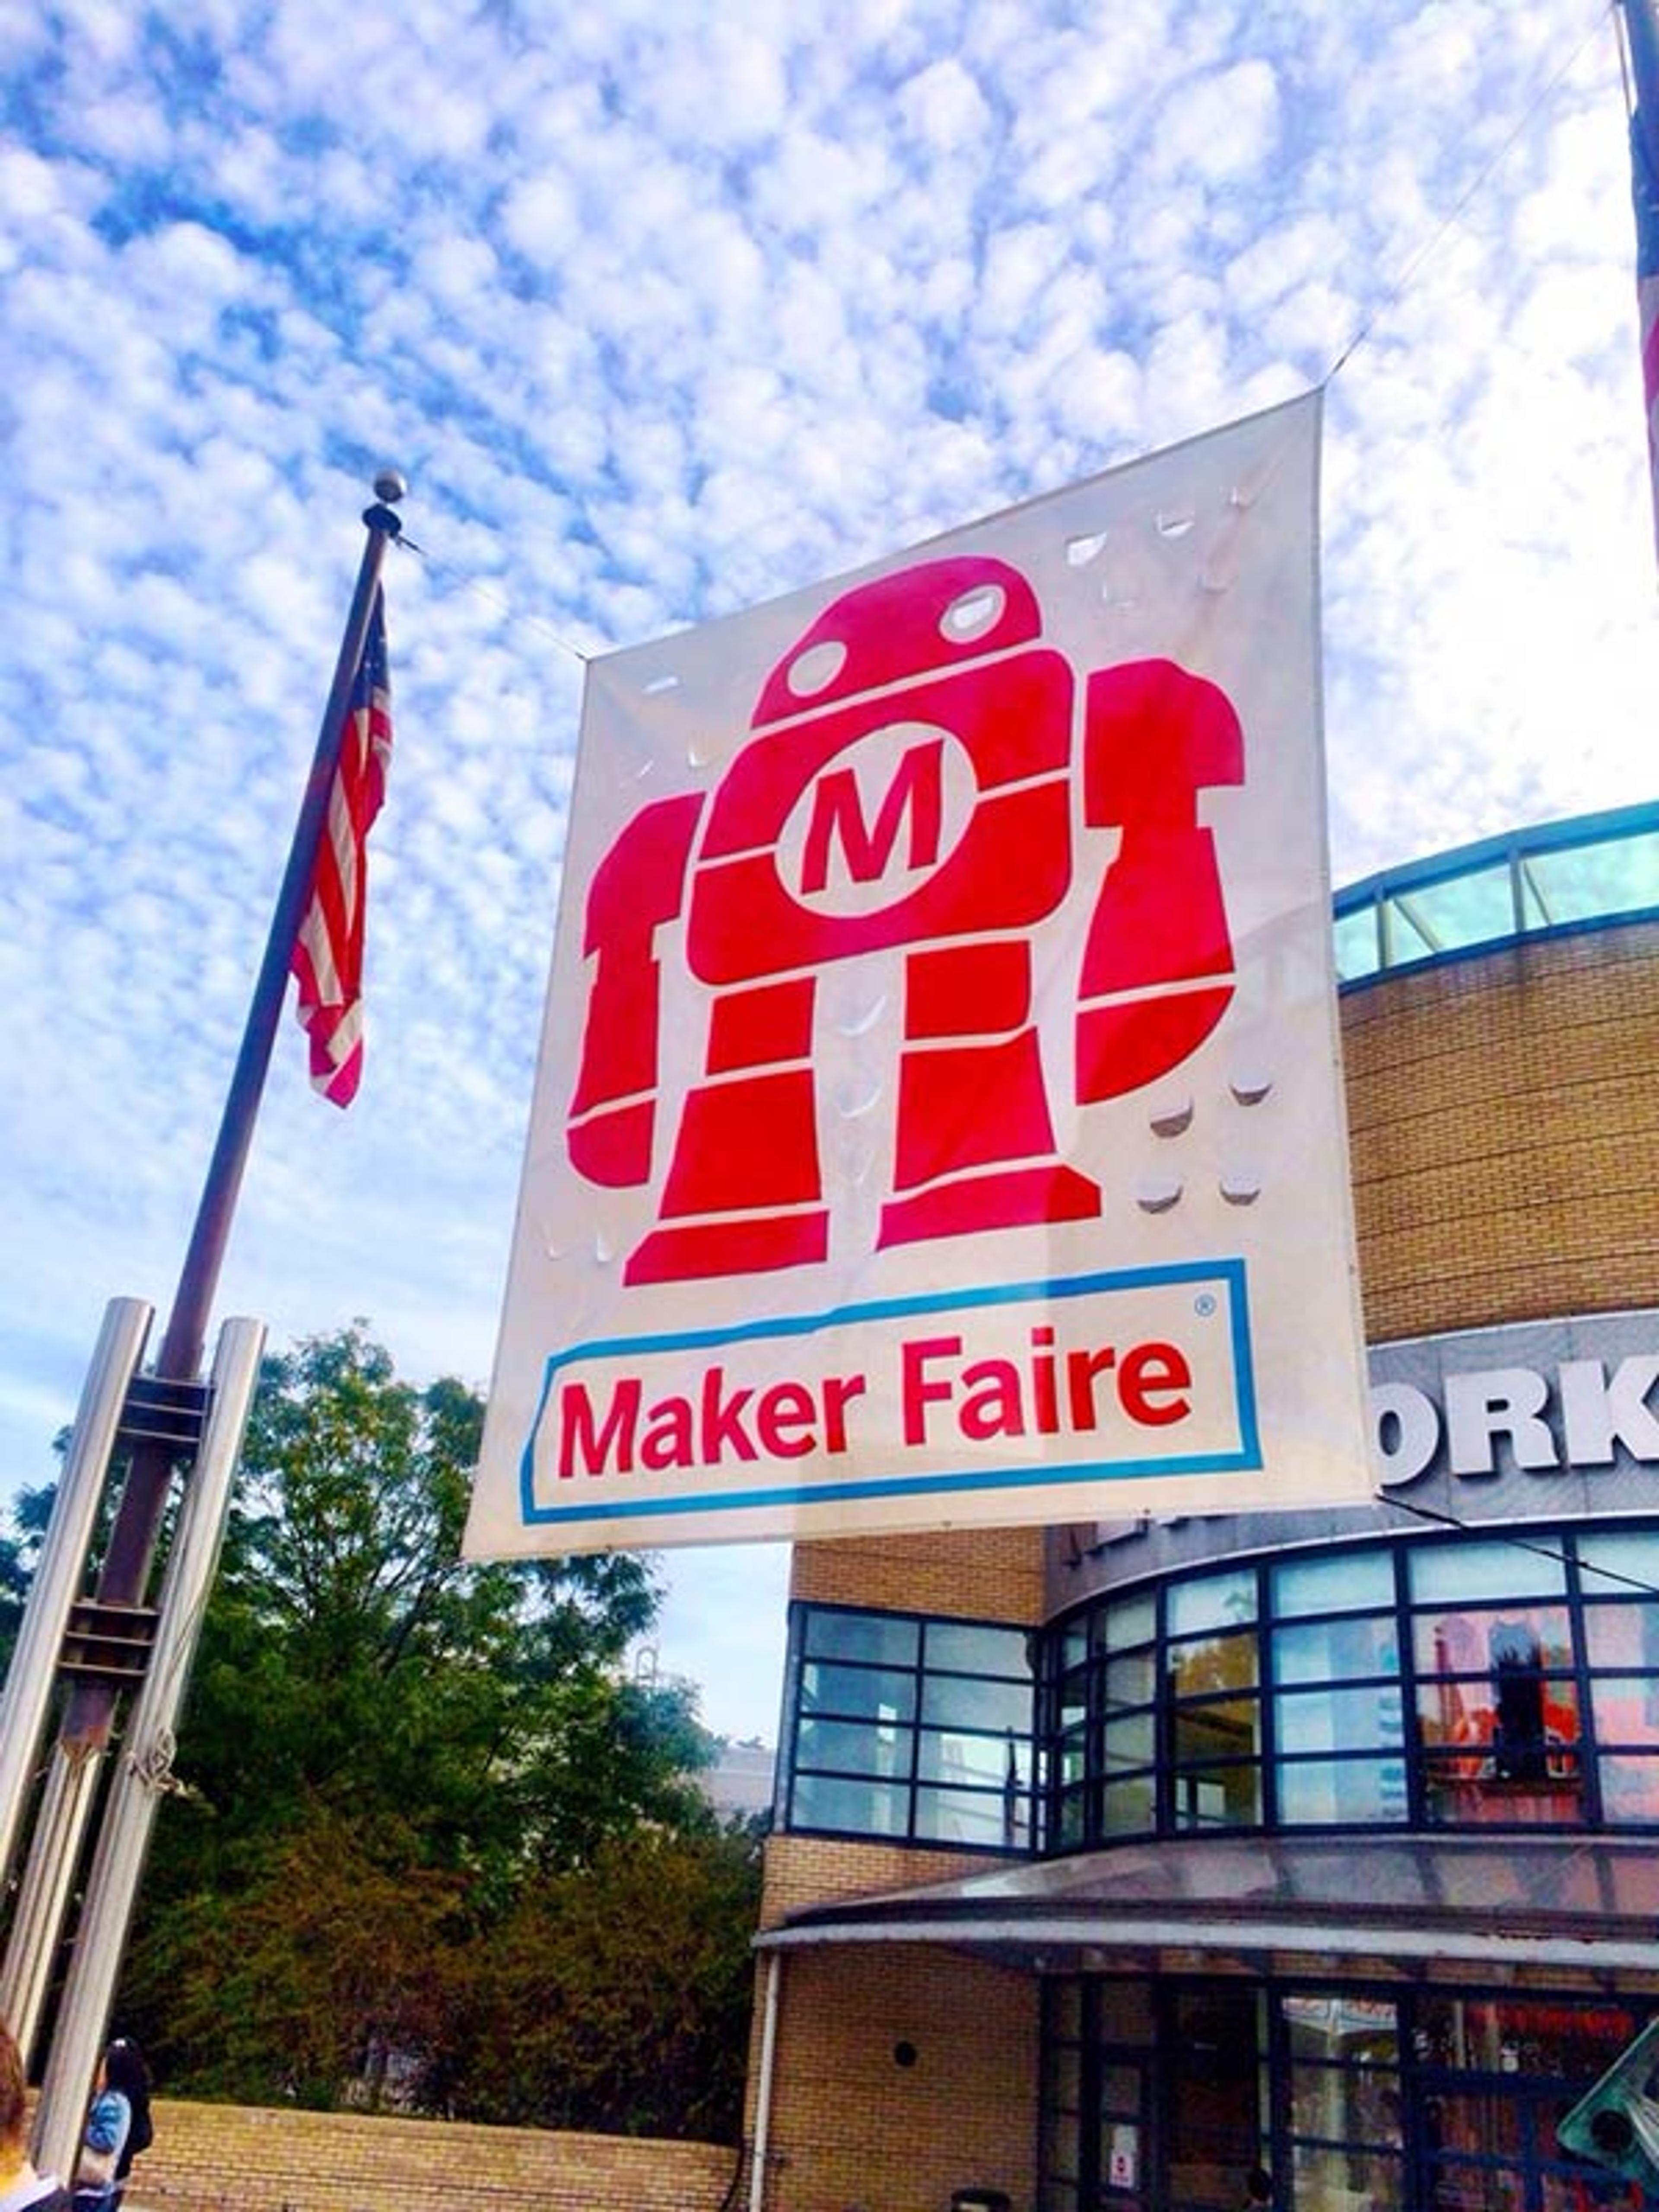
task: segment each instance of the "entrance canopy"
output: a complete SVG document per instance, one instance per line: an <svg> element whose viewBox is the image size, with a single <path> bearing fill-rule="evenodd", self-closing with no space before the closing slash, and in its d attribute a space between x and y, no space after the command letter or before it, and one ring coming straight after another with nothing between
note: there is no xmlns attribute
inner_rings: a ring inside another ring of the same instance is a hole
<svg viewBox="0 0 1659 2212"><path fill-rule="evenodd" d="M761 1948L782 1950L833 1944L924 1942L975 1950L1032 1971L1190 1970L1201 1966L1292 1972L1322 1960L1371 1978L1431 1978L1437 1967L1490 1972L1659 1972L1659 1855L1649 1839L1371 1835L1336 1838L1199 1837L1008 1866L976 1876L803 1909L757 1939Z"/></svg>

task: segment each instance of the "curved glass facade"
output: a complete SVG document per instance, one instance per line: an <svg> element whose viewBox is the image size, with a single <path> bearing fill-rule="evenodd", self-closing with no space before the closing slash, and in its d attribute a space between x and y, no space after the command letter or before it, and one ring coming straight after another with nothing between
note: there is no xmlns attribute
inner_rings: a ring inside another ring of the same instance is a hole
<svg viewBox="0 0 1659 2212"><path fill-rule="evenodd" d="M1337 974L1344 987L1523 938L1542 937L1647 917L1659 911L1659 805L1645 804L1515 832L1379 873L1337 892L1334 903Z"/></svg>
<svg viewBox="0 0 1659 2212"><path fill-rule="evenodd" d="M1659 1827L1659 1527L1528 1528L1524 1533L1393 1539L1195 1570L1094 1600L1050 1627L1043 1640L1039 1727L1044 1850L1091 1849L1133 1838L1230 1830Z"/></svg>

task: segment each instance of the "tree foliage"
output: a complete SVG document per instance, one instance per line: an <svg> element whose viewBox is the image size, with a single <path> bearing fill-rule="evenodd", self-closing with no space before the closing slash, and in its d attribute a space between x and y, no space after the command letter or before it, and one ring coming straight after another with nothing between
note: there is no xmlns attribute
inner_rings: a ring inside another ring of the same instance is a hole
<svg viewBox="0 0 1659 2212"><path fill-rule="evenodd" d="M740 2103L757 1875L753 1838L720 1833L692 1777L711 1750L688 1692L635 1684L623 1662L659 1602L648 1564L627 1555L503 1565L463 1563L459 1550L483 1413L478 1396L453 1380L412 1389L360 1324L267 1360L255 1403L215 1591L204 1625L170 1796L159 1819L119 2004L174 2093L322 2105L388 2097L468 2117L715 2135L736 2131Z"/></svg>

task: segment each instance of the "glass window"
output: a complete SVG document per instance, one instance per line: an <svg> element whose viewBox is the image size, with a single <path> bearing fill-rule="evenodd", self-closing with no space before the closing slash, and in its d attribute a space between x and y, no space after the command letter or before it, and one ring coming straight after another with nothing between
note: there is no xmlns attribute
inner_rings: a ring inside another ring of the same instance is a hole
<svg viewBox="0 0 1659 2212"><path fill-rule="evenodd" d="M846 1613L810 1607L805 1613L803 1649L809 1656L844 1659L871 1664L902 1667L915 1665L919 1653L919 1623L904 1615L869 1613Z"/></svg>
<svg viewBox="0 0 1659 2212"><path fill-rule="evenodd" d="M1056 1850L1066 1850L1082 1843L1085 1836L1085 1819L1086 1808L1085 1796L1081 1790L1067 1790L1058 1798L1051 1815L1050 1847Z"/></svg>
<svg viewBox="0 0 1659 2212"><path fill-rule="evenodd" d="M827 1721L811 1717L803 1717L796 1738L796 1766L880 1777L908 1776L914 1736L909 1729L878 1723Z"/></svg>
<svg viewBox="0 0 1659 2212"><path fill-rule="evenodd" d="M791 1826L848 1834L962 1842L973 1847L1027 1851L1035 1746L1028 1639L1023 1629L807 1606L796 1614L801 1658L793 1686L784 1761L792 1778L787 1817ZM1063 1748L1055 1779L1085 1780L1085 1681L1079 1680L1072 1734L1055 1739ZM933 1662L941 1650L959 1668L975 1659L999 1670L994 1673L938 1672ZM914 1656L915 1667L890 1663Z"/></svg>
<svg viewBox="0 0 1659 2212"><path fill-rule="evenodd" d="M1011 1778L1021 1787L1029 1786L1030 1777L1030 1749L1029 1739L922 1729L920 1733L919 1772L922 1780L1002 1788Z"/></svg>
<svg viewBox="0 0 1659 2212"><path fill-rule="evenodd" d="M1177 1765L1212 1760L1219 1757L1248 1757L1259 1753L1259 1705L1254 1698L1211 1699L1179 1707L1174 1715L1171 1733L1173 1758Z"/></svg>
<svg viewBox="0 0 1659 2212"><path fill-rule="evenodd" d="M1072 1842L1146 1834L1153 1821L1181 1830L1258 1819L1262 1803L1285 1827L1402 1825L1413 1803L1435 1825L1659 1825L1653 1762L1659 1759L1659 1603L1630 1584L1659 1571L1659 1531L1632 1528L1608 1536L1546 1528L1519 1539L1429 1537L1188 1574L1073 1614L1064 1632L1067 1649L1093 1655L1046 1692L1047 1780L1076 1791L1063 1816ZM948 1707L944 1717L969 1732L988 1734L985 1686L978 1684L971 1709ZM1271 1741L1277 1775L1245 1778ZM1264 1622L1253 1617L1259 1589L1273 1601ZM1398 1586L1413 1593L1405 1613L1389 1594ZM1272 1729L1259 1693L1270 1684ZM1157 1620L1168 1626L1156 1640L1143 1633Z"/></svg>
<svg viewBox="0 0 1659 2212"><path fill-rule="evenodd" d="M1127 1601L1119 1601L1103 1608L1098 1615L1103 1648L1116 1651L1153 1638L1156 1626L1155 1601L1150 1592Z"/></svg>
<svg viewBox="0 0 1659 2212"><path fill-rule="evenodd" d="M1256 1580L1254 1569L1242 1568L1170 1585L1166 1596L1168 1632L1172 1636L1243 1626L1256 1619Z"/></svg>
<svg viewBox="0 0 1659 2212"><path fill-rule="evenodd" d="M1257 1680L1257 1643L1254 1633L1201 1638L1169 1648L1168 1664L1170 1686L1175 1696L1185 1698L1224 1690L1254 1688Z"/></svg>
<svg viewBox="0 0 1659 2212"><path fill-rule="evenodd" d="M1484 1683L1432 1681L1421 1684L1418 1692L1419 1725L1425 1747L1444 1755L1457 1771L1504 1780L1543 1779L1546 1776L1574 1771L1579 1733L1577 1686L1571 1680L1541 1676L1535 1668L1518 1668L1507 1673L1498 1669Z"/></svg>
<svg viewBox="0 0 1659 2212"><path fill-rule="evenodd" d="M1275 1770L1279 1820L1284 1826L1404 1825L1410 1811L1404 1759L1370 1759L1288 1761Z"/></svg>
<svg viewBox="0 0 1659 2212"><path fill-rule="evenodd" d="M1152 1985L1142 1979L1111 1978L1102 1981L1098 1986L1101 2034L1114 2043L1126 2045L1151 2046L1154 2039L1154 2021Z"/></svg>
<svg viewBox="0 0 1659 2212"><path fill-rule="evenodd" d="M1127 1779L1108 1781L1101 1790L1102 1829L1104 1835L1117 1837L1150 1833L1155 1826L1156 1802L1154 1778L1149 1773Z"/></svg>
<svg viewBox="0 0 1659 2212"><path fill-rule="evenodd" d="M1598 1763L1603 1817L1609 1823L1645 1824L1659 1821L1659 1759L1620 1754L1602 1757Z"/></svg>
<svg viewBox="0 0 1659 2212"><path fill-rule="evenodd" d="M920 1841L1011 1850L1019 1846L1025 1836L1026 1814L1024 1798L1005 1798L1001 1793L975 1793L964 1790L924 1787L917 1790L915 1836Z"/></svg>
<svg viewBox="0 0 1659 2212"><path fill-rule="evenodd" d="M1067 1784L1082 1781L1085 1775L1086 1741L1084 1731L1079 1728L1065 1733L1060 1739L1052 1756L1053 1778Z"/></svg>
<svg viewBox="0 0 1659 2212"><path fill-rule="evenodd" d="M1259 2055L1265 2044L1262 1998L1254 1990L1233 1991L1214 1984L1200 1993L1177 1993L1165 2029L1159 2060L1170 2080L1167 2124L1167 2202L1180 2204L1231 2206L1240 2198L1239 2179L1259 2160L1266 2114L1261 2108Z"/></svg>
<svg viewBox="0 0 1659 2212"><path fill-rule="evenodd" d="M952 1723L983 1729L1014 1729L1029 1735L1032 1724L1030 1683L1010 1683L959 1676L940 1676L929 1674L923 1677L922 1716L926 1721L944 1724Z"/></svg>
<svg viewBox="0 0 1659 2212"><path fill-rule="evenodd" d="M1434 883L1422 883L1395 891L1389 899L1390 957L1395 963L1512 937L1516 932L1516 915L1508 856L1495 862Z"/></svg>
<svg viewBox="0 0 1659 2212"><path fill-rule="evenodd" d="M1402 1709L1398 1686L1391 1684L1375 1688L1318 1689L1279 1693L1274 1699L1276 1744L1280 1753L1399 1748L1403 1740Z"/></svg>
<svg viewBox="0 0 1659 2212"><path fill-rule="evenodd" d="M1565 1560L1553 1555L1534 1537L1524 1541L1439 1541L1413 1546L1408 1553L1408 1573L1412 1595L1418 1603L1454 1601L1462 1605L1483 1598L1507 1600L1557 1595L1565 1591Z"/></svg>
<svg viewBox="0 0 1659 2212"><path fill-rule="evenodd" d="M1397 2009L1392 2000L1368 1998L1345 1992L1337 1995L1289 1994L1283 1999L1283 2010L1293 2056L1301 2062L1315 2060L1394 2069L1399 2064L1400 2040Z"/></svg>
<svg viewBox="0 0 1659 2212"><path fill-rule="evenodd" d="M1659 1745L1659 1678L1645 1676L1597 1676L1591 1684L1591 1698L1597 1741L1606 1747Z"/></svg>
<svg viewBox="0 0 1659 2212"><path fill-rule="evenodd" d="M1570 1666L1572 1650L1565 1607L1546 1606L1510 1606L1499 1608L1422 1613L1413 1624L1415 1660L1419 1673L1476 1674L1523 1669L1531 1673Z"/></svg>
<svg viewBox="0 0 1659 2212"><path fill-rule="evenodd" d="M1357 911L1340 916L1334 922L1335 968L1340 981L1356 981L1378 973L1381 964L1378 940L1377 914L1375 905L1369 904Z"/></svg>
<svg viewBox="0 0 1659 2212"><path fill-rule="evenodd" d="M908 1721L915 1716L915 1676L884 1669L853 1668L809 1661L802 1667L801 1700L804 1711L858 1717L868 1716L885 1720Z"/></svg>
<svg viewBox="0 0 1659 2212"><path fill-rule="evenodd" d="M1633 833L1587 845L1528 854L1524 865L1534 905L1544 926L1642 909L1659 902L1659 835Z"/></svg>
<svg viewBox="0 0 1659 2212"><path fill-rule="evenodd" d="M1397 1626L1393 1613L1383 1616L1363 1616L1276 1629L1272 1638L1273 1680L1279 1684L1328 1683L1357 1676L1397 1675L1399 1664Z"/></svg>
<svg viewBox="0 0 1659 2212"><path fill-rule="evenodd" d="M1296 2205L1364 2208L1364 2212L1405 2212L1408 2205L1403 2163L1399 2154L1360 2154L1342 2147L1297 2142L1291 2149ZM1480 2212L1498 2212L1501 2201L1478 2194L1435 2199L1436 2204L1480 2207ZM1522 2212L1517 2201L1514 2212Z"/></svg>
<svg viewBox="0 0 1659 2212"><path fill-rule="evenodd" d="M1331 2141L1399 2145L1400 2131L1398 2076L1392 2071L1328 2061L1316 2064L1295 2063L1291 2069L1291 2123L1295 2134Z"/></svg>
<svg viewBox="0 0 1659 2212"><path fill-rule="evenodd" d="M1659 1599L1659 1532L1625 1532L1615 1536L1579 1535L1575 1547L1580 1567L1581 1583L1586 1597L1639 1598L1646 1592Z"/></svg>
<svg viewBox="0 0 1659 2212"><path fill-rule="evenodd" d="M1106 1724L1103 1732L1103 1765L1106 1772L1154 1764L1156 1757L1156 1717L1150 1712L1115 1719Z"/></svg>
<svg viewBox="0 0 1659 2212"><path fill-rule="evenodd" d="M1025 1685L1030 1680L1025 1631L951 1621L930 1620L926 1625L924 1647L926 1665L929 1670L939 1669L969 1674L988 1678L1003 1677Z"/></svg>
<svg viewBox="0 0 1659 2212"><path fill-rule="evenodd" d="M1123 1709L1152 1703L1156 1694L1155 1654L1149 1650L1109 1660L1105 1665L1103 1685L1104 1710L1109 1715Z"/></svg>
<svg viewBox="0 0 1659 2212"><path fill-rule="evenodd" d="M1198 1829L1258 1826L1261 1820L1261 1770L1254 1765L1188 1768L1171 1777L1171 1796L1176 1829L1184 1832Z"/></svg>
<svg viewBox="0 0 1659 2212"><path fill-rule="evenodd" d="M1370 1549L1322 1557L1300 1558L1280 1564L1272 1571L1272 1610L1279 1618L1322 1613L1392 1607L1395 1594L1392 1553L1382 1549Z"/></svg>
<svg viewBox="0 0 1659 2212"><path fill-rule="evenodd" d="M907 1832L910 1790L907 1783L881 1784L797 1772L791 1797L790 1823L795 1828L817 1828L885 1837L902 1837Z"/></svg>
<svg viewBox="0 0 1659 2212"><path fill-rule="evenodd" d="M1588 1606L1583 1615L1587 1656L1591 1667L1642 1670L1659 1676L1659 1603L1625 1602Z"/></svg>

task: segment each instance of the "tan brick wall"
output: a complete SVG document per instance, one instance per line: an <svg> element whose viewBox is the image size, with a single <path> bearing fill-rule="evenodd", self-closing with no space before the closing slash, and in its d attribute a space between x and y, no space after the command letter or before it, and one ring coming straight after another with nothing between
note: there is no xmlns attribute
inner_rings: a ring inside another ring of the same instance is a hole
<svg viewBox="0 0 1659 2212"><path fill-rule="evenodd" d="M829 1900L873 1895L988 1872L1001 1863L981 1854L853 1839L779 1834L769 1838L765 1848L765 1877L762 1927L772 1928L799 1907Z"/></svg>
<svg viewBox="0 0 1659 2212"><path fill-rule="evenodd" d="M1030 1976L928 1947L884 1944L793 1950L782 1955L767 2212L948 2212L952 2191L974 2185L1004 2189L1022 2210L1033 2203L1038 2042L1038 1986ZM915 2063L903 2066L895 2055L900 2043L912 2046Z"/></svg>
<svg viewBox="0 0 1659 2212"><path fill-rule="evenodd" d="M1043 1547L1041 1529L963 1530L800 1543L793 1548L790 1595L799 1600L1023 1624L1040 1621L1043 1606Z"/></svg>
<svg viewBox="0 0 1659 2212"><path fill-rule="evenodd" d="M723 2147L295 2111L249 2109L158 2100L154 2147L137 2162L126 2201L127 2212L450 2212L473 2202L514 2212L532 2205L539 2212L720 2212L737 2169L738 2151Z"/></svg>
<svg viewBox="0 0 1659 2212"><path fill-rule="evenodd" d="M1371 1340L1653 1303L1659 1231L1659 1094L1652 1073L1659 1042L1659 931L1637 927L1508 949L1351 993L1341 1005L1356 1212L1368 1335Z"/></svg>

